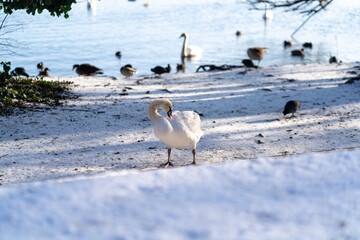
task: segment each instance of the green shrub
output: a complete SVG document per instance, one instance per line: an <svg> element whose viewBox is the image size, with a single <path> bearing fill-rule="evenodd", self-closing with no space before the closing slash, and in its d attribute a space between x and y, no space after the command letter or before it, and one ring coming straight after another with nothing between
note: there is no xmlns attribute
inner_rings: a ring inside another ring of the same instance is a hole
<svg viewBox="0 0 360 240"><path fill-rule="evenodd" d="M0 114L8 114L12 112L15 107L22 108L26 107L31 106L35 103L41 103L53 106L60 105L60 100L70 97L69 92L72 82L66 81L46 81L41 78L40 79L36 78L36 79L17 77L12 77L10 73L11 66L9 62L0 62L3 67L3 71L0 71Z"/></svg>

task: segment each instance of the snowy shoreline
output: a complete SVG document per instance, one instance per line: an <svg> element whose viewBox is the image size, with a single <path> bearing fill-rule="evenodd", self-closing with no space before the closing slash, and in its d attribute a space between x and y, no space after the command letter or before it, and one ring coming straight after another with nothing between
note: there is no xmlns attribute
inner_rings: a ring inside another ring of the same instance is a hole
<svg viewBox="0 0 360 240"><path fill-rule="evenodd" d="M0 239L85 239L245 239L315 239L319 240L338 239L359 239L360 171L360 152L359 147L360 83L344 84L346 79L360 73L357 63L337 65L304 65L269 67L243 74L243 68L230 71L165 76L158 78L117 79L106 77L89 78L79 77L50 79L74 81L73 91L80 97L68 100L63 106L53 108L38 108L0 117ZM202 115L202 126L205 136L199 143L197 149L198 166L186 166L192 162L191 151L174 150L172 157L175 168L157 169L158 164L166 162L167 152L164 145L155 138L146 110L150 100L161 97L171 98L175 110L195 110ZM284 104L291 99L300 100L302 104L296 118L285 119L282 115Z"/></svg>
<svg viewBox="0 0 360 240"><path fill-rule="evenodd" d="M228 239L261 240L280 239L315 239L319 240L338 239L359 239L360 235L359 225L360 217L358 209L360 205L359 149L350 151L340 151L247 161L230 161L221 164L211 165L191 166L142 172L130 170L114 173L105 173L92 176L80 176L49 181L5 186L0 189L0 239L81 239L85 240L110 239Z"/></svg>
<svg viewBox="0 0 360 240"><path fill-rule="evenodd" d="M56 80L74 81L73 91L80 98L67 100L63 106L52 108L39 108L17 113L9 117L0 116L0 142L0 181L1 185L51 179L82 174L115 171L126 169L155 169L166 160L167 153L164 145L153 135L152 124L147 115L147 104L155 98L166 97L174 103L174 110L194 110L201 114L202 126L205 136L198 144L197 153L199 164L214 163L237 159L241 160L342 149L356 148L360 146L359 126L360 106L358 98L360 94L359 84L344 84L344 78L354 76L354 71L359 73L357 62L339 65L315 64L268 67L242 74L245 69L235 69L231 71L168 75L164 75L160 78L149 76L145 78L137 77L129 79L104 77L88 77L48 78ZM302 104L296 118L283 119L282 112L285 103L292 99L300 100ZM191 151L174 150L172 158L175 166L191 164Z"/></svg>

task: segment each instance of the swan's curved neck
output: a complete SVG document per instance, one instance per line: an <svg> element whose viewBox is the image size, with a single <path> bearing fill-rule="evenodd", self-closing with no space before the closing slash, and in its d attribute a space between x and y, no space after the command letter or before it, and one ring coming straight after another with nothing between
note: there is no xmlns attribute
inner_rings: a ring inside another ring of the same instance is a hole
<svg viewBox="0 0 360 240"><path fill-rule="evenodd" d="M156 101L155 101L149 105L148 110L148 114L152 122L154 122L157 118L162 117L157 111L161 104L160 102Z"/></svg>
<svg viewBox="0 0 360 240"><path fill-rule="evenodd" d="M187 37L185 34L184 39L182 50L181 57L186 57L186 53L187 43Z"/></svg>

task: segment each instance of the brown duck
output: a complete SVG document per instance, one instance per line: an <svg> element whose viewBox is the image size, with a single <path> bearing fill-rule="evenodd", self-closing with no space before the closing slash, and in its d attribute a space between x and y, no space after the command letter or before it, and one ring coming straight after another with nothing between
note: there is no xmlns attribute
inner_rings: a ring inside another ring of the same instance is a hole
<svg viewBox="0 0 360 240"><path fill-rule="evenodd" d="M127 77L125 78L128 78L132 76L137 73L136 69L132 68L132 65L128 64L126 65L122 67L121 66L120 73L125 76Z"/></svg>
<svg viewBox="0 0 360 240"><path fill-rule="evenodd" d="M98 68L92 65L88 64L84 64L78 65L80 64L76 64L74 65L73 66L73 70L76 69L76 73L80 75L87 76L93 76L97 74L102 74L101 69Z"/></svg>
<svg viewBox="0 0 360 240"><path fill-rule="evenodd" d="M46 67L44 70L39 72L38 77L45 77L50 76L49 72L47 71L50 70Z"/></svg>
<svg viewBox="0 0 360 240"><path fill-rule="evenodd" d="M258 67L261 60L262 60L265 52L266 52L266 48L258 47L253 47L255 48L251 48L247 49L247 54L251 60L255 60L258 61Z"/></svg>

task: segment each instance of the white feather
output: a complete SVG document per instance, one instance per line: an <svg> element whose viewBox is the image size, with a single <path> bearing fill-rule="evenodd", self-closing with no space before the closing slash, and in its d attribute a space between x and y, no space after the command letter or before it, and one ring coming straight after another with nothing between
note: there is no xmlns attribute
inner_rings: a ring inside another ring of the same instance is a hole
<svg viewBox="0 0 360 240"><path fill-rule="evenodd" d="M198 46L190 45L192 46L188 46L186 50L186 56L189 57L201 57L203 52L203 49Z"/></svg>

